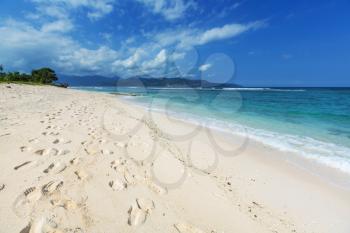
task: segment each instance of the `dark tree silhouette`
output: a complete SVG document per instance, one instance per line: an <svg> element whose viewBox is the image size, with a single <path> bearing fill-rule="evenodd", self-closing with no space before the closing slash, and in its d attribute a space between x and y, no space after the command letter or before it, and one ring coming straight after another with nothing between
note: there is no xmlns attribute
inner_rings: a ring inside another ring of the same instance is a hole
<svg viewBox="0 0 350 233"><path fill-rule="evenodd" d="M31 74L32 75L32 79L36 82L42 83L45 84L49 84L53 83L53 82L58 80L58 79L55 73L56 72L49 68L44 67L46 68L36 69L38 70L33 70Z"/></svg>
<svg viewBox="0 0 350 233"><path fill-rule="evenodd" d="M55 72L55 71L50 68L45 67L40 69L32 70L31 74L22 73L18 72L3 72L4 69L2 65L0 65L0 82L19 82L23 83L44 84L48 84L57 86L62 87L68 87L68 84L63 84L54 82L58 80L58 78Z"/></svg>

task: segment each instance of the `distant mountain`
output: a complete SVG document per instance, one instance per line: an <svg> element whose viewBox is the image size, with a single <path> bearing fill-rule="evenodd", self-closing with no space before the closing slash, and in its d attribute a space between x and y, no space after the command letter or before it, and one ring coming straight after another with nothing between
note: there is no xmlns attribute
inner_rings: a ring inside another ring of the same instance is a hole
<svg viewBox="0 0 350 233"><path fill-rule="evenodd" d="M158 87L169 87L173 88L188 87L196 88L200 87L207 88L225 88L240 87L239 85L226 83L227 84L224 84L212 83L205 80L198 80L182 78L151 78L135 77L131 77L133 78L124 79L120 79L117 83L118 86L124 86L122 87L133 86Z"/></svg>
<svg viewBox="0 0 350 233"><path fill-rule="evenodd" d="M110 78L102 76L70 76L60 75L58 81L62 83L67 83L71 86L109 86L132 87L142 87L140 86L149 87L165 87L176 88L187 87L196 88L200 87L207 88L229 88L242 87L235 84L226 83L224 84L212 83L205 80L198 80L183 78L147 78L139 76L123 79L118 77L114 77Z"/></svg>
<svg viewBox="0 0 350 233"><path fill-rule="evenodd" d="M111 77L113 78L107 77L94 75L92 76L77 76L61 75L57 76L59 77L58 82L63 83L68 83L70 87L71 86L116 86L116 84L119 79L119 77Z"/></svg>

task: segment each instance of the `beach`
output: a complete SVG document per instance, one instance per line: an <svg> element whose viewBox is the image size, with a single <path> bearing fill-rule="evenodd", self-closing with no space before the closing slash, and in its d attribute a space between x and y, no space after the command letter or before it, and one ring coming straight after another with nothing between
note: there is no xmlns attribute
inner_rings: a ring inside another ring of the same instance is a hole
<svg viewBox="0 0 350 233"><path fill-rule="evenodd" d="M124 100L121 96L46 86L36 86L0 83L0 232L86 232L167 232L180 233L287 232L348 233L350 229L350 190L310 171L296 164L292 152L282 151L254 140L248 136L230 135L201 125L179 120L163 113L150 111ZM329 171L330 176L344 180L343 175Z"/></svg>

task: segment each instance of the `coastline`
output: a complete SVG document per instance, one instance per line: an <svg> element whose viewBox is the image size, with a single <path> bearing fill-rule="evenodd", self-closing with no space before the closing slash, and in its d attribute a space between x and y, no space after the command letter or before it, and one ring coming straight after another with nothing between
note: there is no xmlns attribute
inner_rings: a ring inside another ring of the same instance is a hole
<svg viewBox="0 0 350 233"><path fill-rule="evenodd" d="M300 156L297 150L290 150L278 147L259 138L251 136L248 131L242 132L248 127L244 126L240 126L239 133L231 131L231 128L225 129L221 127L212 126L207 124L208 120L196 122L194 118L183 117L172 111L166 111L163 109L154 109L136 102L131 98L136 95L125 95L126 98L119 99L127 104L133 104L142 111L157 113L169 116L174 119L188 125L200 125L202 130L213 131L225 138L225 140L229 140L233 138L240 138L241 141L245 136L250 141L260 146L269 148L279 154L275 159L286 160L295 166L315 176L319 177L330 184L342 189L350 191L350 175L346 169L346 171L333 166L333 167L323 163L311 157Z"/></svg>
<svg viewBox="0 0 350 233"><path fill-rule="evenodd" d="M145 107L148 112L150 107L153 112L159 112L169 114L190 123L195 124L199 122L203 125L209 128L245 137L248 133L249 138L284 152L289 152L301 158L296 159L302 162L298 165L302 165L306 162L314 173L318 175L322 175L322 173L317 173L318 168L314 169L312 167L317 167L324 168L329 171L334 170L337 174L342 172L346 176L350 176L350 150L346 133L347 126L339 118L339 112L329 116L329 110L319 111L320 103L320 101L314 101L317 106L314 111L319 112L319 117L313 117L315 113L309 112L311 108L307 107L295 117L291 118L291 115L296 114L294 110L288 111L268 108L265 112L259 112L261 105L253 104L254 108L247 109L253 102L252 96L261 96L266 101L262 105L265 106L274 101L271 97L269 93L277 93L278 97L284 92L291 94L283 94L281 98L306 99L313 95L320 96L321 100L325 98L324 93L329 93L329 90L313 93L303 89L303 96L295 95L294 90L286 89L258 89L258 92L254 89L247 92L243 90L239 93L228 91L219 92L216 90L195 91L194 97L192 91L188 92L183 89L165 88L170 91L170 94L161 94L163 89L155 88L151 88L144 94L145 90L123 88L120 91L125 95L125 99L130 100L135 104ZM227 100L237 95L245 98L244 107L241 107L243 111L239 113L231 110L231 108L235 109L235 105L225 103L225 100L220 99L216 102L220 106L221 110L215 108L208 111L212 107L210 101L203 102L197 101L182 102L178 100L182 98L181 91L190 98L196 98L197 95L204 100L213 95L211 92L218 96L225 95ZM294 100L291 104L284 102L287 109L299 108ZM345 179L341 182L335 182L333 178L333 182L338 185L350 187L349 182ZM272 111L280 115L276 117L270 117L266 112ZM135 98L127 97L135 91L139 93ZM338 92L328 96L330 100L339 94ZM95 88L81 88L85 90L95 91ZM222 113L226 111L230 111L230 115L224 114L223 118ZM105 88L98 88L98 91L106 92ZM335 112L339 111L340 106L334 109ZM256 114L247 114L249 111ZM322 104L327 105L328 101ZM177 106L178 103L183 106ZM307 120L310 116L312 119ZM271 95L276 97L276 94ZM153 90L160 90L160 92Z"/></svg>
<svg viewBox="0 0 350 233"><path fill-rule="evenodd" d="M62 217L53 220L59 229L66 223L64 216L76 216L69 227L73 229L75 224L86 232L112 232L112 228L131 233L138 229L153 232L297 232L348 232L350 225L347 221L350 211L349 191L338 188L294 165L288 160L289 154L272 148L252 140L245 144L242 138L203 128L197 131L193 124L174 119L169 120L163 113L153 113L150 121L148 113L139 106L133 105L113 95L49 87L36 87L11 84L12 89L6 89L4 85L0 85L1 92L5 93L2 103L0 127L4 132L0 138L1 168L0 186L4 184L5 188L0 191L0 221L4 232L19 232L27 226L48 224L51 213ZM20 195L30 187L44 188L52 180L61 180L63 185L52 188L45 195L32 191L35 195ZM221 155L218 151L240 149L244 147L237 156ZM51 164L60 168L54 172L44 172ZM148 204L146 210L140 207L140 200ZM208 130L217 145L212 147L213 140L208 139Z"/></svg>

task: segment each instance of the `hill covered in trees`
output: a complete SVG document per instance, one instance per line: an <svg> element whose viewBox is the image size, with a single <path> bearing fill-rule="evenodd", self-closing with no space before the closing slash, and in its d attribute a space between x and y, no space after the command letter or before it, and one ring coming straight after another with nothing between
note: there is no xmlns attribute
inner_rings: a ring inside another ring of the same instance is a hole
<svg viewBox="0 0 350 233"><path fill-rule="evenodd" d="M15 72L4 72L4 69L2 65L0 65L0 82L14 82L21 83L51 85L56 85L61 86L66 88L67 84L59 84L55 83L58 79L57 75L56 75L55 71L47 67L34 70L29 74L25 73Z"/></svg>
<svg viewBox="0 0 350 233"><path fill-rule="evenodd" d="M59 80L60 82L67 83L71 86L87 86L85 87L94 86L108 86L131 87L156 87L163 88L161 87L172 88L184 88L182 87L199 88L229 88L242 87L238 85L231 83L215 83L209 82L205 80L196 79L192 79L184 77L168 78L164 77L160 78L154 78L147 76L136 76L128 78L121 78L117 76L111 77L107 77L94 75L88 76L78 76L60 75Z"/></svg>
<svg viewBox="0 0 350 233"><path fill-rule="evenodd" d="M215 83L204 80L196 79L192 79L179 77L173 78L154 78L146 77L139 76L141 77L135 76L137 77L133 77L126 79L119 79L115 86L128 87L136 87L140 86L144 87L175 88L216 88L220 89L221 88L229 88L242 87L238 85L231 83Z"/></svg>

